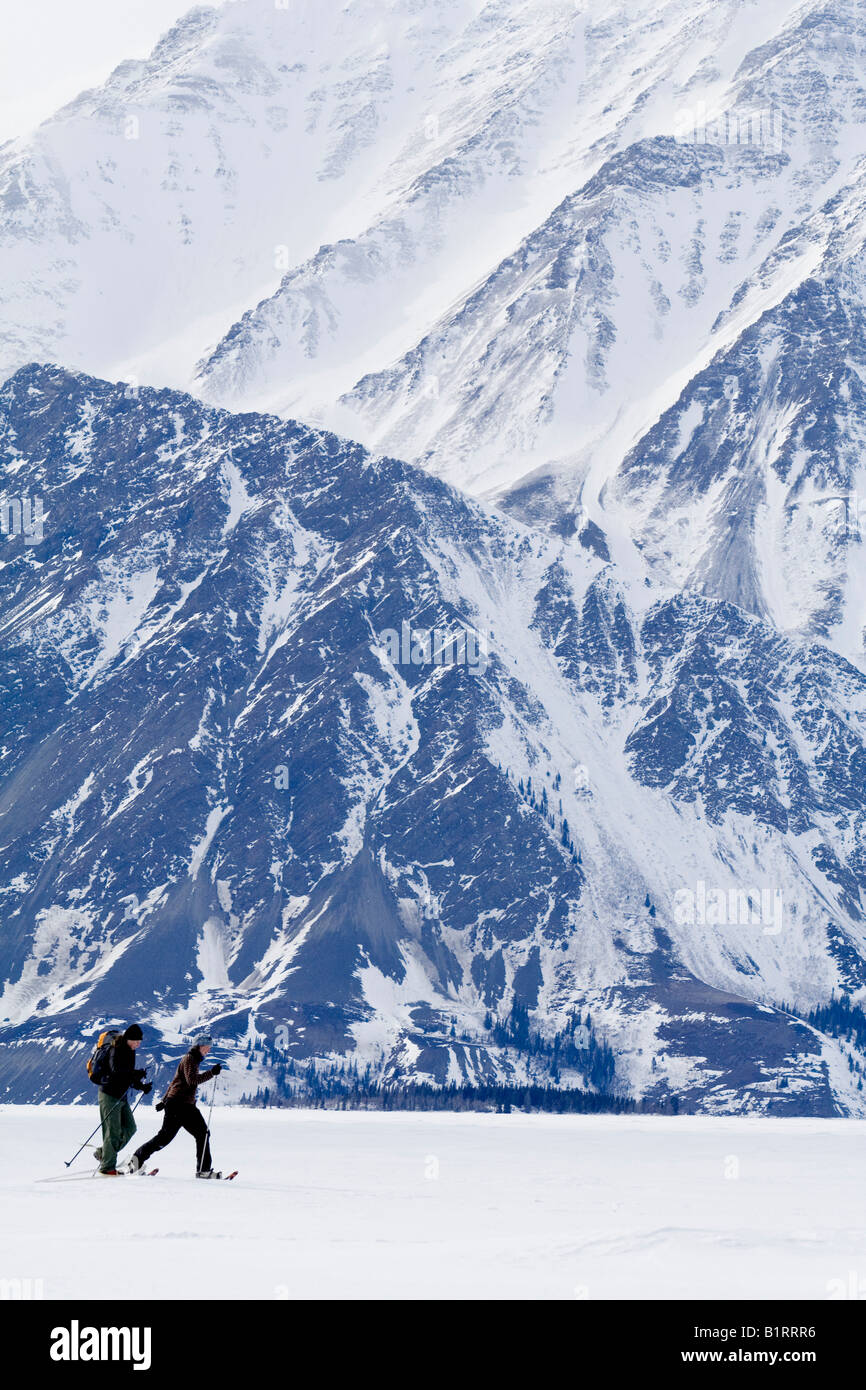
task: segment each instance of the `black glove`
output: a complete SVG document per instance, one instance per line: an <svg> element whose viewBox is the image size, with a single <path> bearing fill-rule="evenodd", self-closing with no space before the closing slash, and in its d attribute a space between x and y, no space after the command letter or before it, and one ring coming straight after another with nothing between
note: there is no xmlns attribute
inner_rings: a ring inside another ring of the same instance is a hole
<svg viewBox="0 0 866 1390"><path fill-rule="evenodd" d="M146 1068L142 1069L134 1071L134 1077L136 1084L140 1084L143 1080L146 1073Z"/></svg>
<svg viewBox="0 0 866 1390"><path fill-rule="evenodd" d="M221 1064L217 1063L213 1066L212 1071L212 1075L219 1075L222 1069Z"/></svg>
<svg viewBox="0 0 866 1390"><path fill-rule="evenodd" d="M152 1083L146 1083L141 1086L141 1090L144 1095L148 1095L152 1090Z"/></svg>
<svg viewBox="0 0 866 1390"><path fill-rule="evenodd" d="M165 1101L160 1101L155 1105L154 1109L158 1112L164 1111L165 1106Z"/></svg>

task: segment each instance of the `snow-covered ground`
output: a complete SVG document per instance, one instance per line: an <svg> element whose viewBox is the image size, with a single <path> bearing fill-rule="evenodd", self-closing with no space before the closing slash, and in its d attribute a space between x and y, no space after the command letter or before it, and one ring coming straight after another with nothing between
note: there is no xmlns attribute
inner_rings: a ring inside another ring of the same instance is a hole
<svg viewBox="0 0 866 1390"><path fill-rule="evenodd" d="M866 1225L862 1197L866 1123L860 1121L377 1113L217 1109L212 1124L216 1165L242 1173L234 1184L196 1182L192 1139L183 1132L161 1156L157 1178L44 1183L37 1180L59 1172L92 1123L96 1107L0 1107L0 1278L41 1280L44 1298L96 1297L109 1271L124 1271L137 1298L298 1298L793 1298L822 1300L866 1288ZM154 1132L158 1118L150 1109L138 1114L142 1139ZM71 1171L87 1171L84 1158Z"/></svg>

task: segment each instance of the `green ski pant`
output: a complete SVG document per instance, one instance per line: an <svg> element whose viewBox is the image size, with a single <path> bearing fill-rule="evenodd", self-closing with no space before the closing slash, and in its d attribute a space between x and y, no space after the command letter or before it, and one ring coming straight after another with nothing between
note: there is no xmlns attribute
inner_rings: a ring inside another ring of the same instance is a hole
<svg viewBox="0 0 866 1390"><path fill-rule="evenodd" d="M136 1131L136 1126L132 1111L125 1096L120 1101L100 1091L99 1098L99 1109L102 1126L102 1145L100 1167L101 1171L105 1172L116 1168L117 1155L129 1142Z"/></svg>

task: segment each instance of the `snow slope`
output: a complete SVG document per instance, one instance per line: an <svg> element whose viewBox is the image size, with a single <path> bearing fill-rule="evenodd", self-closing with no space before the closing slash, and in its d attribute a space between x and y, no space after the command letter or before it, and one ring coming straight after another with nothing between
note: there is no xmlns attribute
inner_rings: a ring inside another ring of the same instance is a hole
<svg viewBox="0 0 866 1390"><path fill-rule="evenodd" d="M215 1299L425 1298L566 1300L723 1298L799 1300L858 1297L866 1232L860 1219L864 1122L355 1113L214 1109L213 1125L216 1160L241 1169L233 1185L195 1182L191 1139L182 1133L160 1157L158 1177L51 1184L35 1180L59 1170L85 1131L94 1107L3 1107L0 1129L0 1205L6 1277L39 1281L46 1300L93 1297L93 1268L135 1268L137 1297L180 1300L200 1291ZM139 1111L140 1134L148 1135L158 1117Z"/></svg>

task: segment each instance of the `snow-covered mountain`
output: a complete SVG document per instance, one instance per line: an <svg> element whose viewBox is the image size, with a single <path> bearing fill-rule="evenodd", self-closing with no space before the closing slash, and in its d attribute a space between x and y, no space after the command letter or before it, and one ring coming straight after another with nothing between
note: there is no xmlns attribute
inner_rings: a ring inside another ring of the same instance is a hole
<svg viewBox="0 0 866 1390"><path fill-rule="evenodd" d="M315 1059L380 1078L581 1085L697 1106L825 1113L862 1110L860 1043L845 1022L801 1018L839 991L864 999L864 384L866 17L856 0L608 0L591 8L562 0L238 0L187 14L145 62L128 62L25 139L0 147L0 628L1 1040L10 1095L79 1093L82 1049L104 1014L141 1013L168 1049L203 1021L250 1054L247 1091L275 1074ZM78 1050L46 1081L43 1050L73 1036Z"/></svg>
<svg viewBox="0 0 866 1390"><path fill-rule="evenodd" d="M215 404L305 419L427 467L464 489L496 499L522 518L565 532L590 520L606 534L618 563L658 570L664 581L734 601L790 631L812 633L862 664L862 555L857 528L821 519L859 510L863 186L866 175L866 17L858 0L676 0L581 6L570 0L316 0L237 0L218 9L195 9L165 37L148 62L128 63L0 157L0 301L3 307L0 368L45 358L111 378L192 389Z"/></svg>
<svg viewBox="0 0 866 1390"><path fill-rule="evenodd" d="M840 987L856 994L866 986L866 930L863 925L866 679L825 647L792 641L735 606L622 577L594 535L563 541L494 514L425 472L292 422L219 412L177 392L128 389L49 367L22 368L0 391L0 463L5 490L42 501L41 523L2 540L2 762L0 853L5 988L0 1011L7 1095L80 1093L84 1050L104 1014L145 1018L170 1051L187 1029L207 1022L236 1047L283 1034L291 1058L370 1065L371 1074L436 1082L549 1079L552 1060L518 1032L525 1009L539 1038L577 1037L558 1074L567 1084L596 1083L634 1097L676 1094L689 1106L826 1113L862 1107L856 1052L797 1019ZM474 635L465 651L424 649L429 633ZM46 1080L44 1044L58 1065Z"/></svg>

